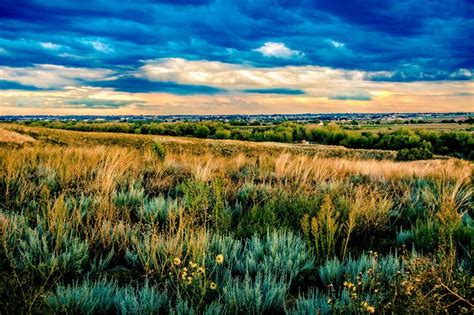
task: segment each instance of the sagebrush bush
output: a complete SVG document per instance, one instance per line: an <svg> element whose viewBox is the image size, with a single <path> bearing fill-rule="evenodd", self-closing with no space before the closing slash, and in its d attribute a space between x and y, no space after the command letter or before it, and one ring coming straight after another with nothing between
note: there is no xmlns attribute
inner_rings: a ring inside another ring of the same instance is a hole
<svg viewBox="0 0 474 315"><path fill-rule="evenodd" d="M156 196L158 197L150 198L145 200L142 207L135 208L136 214L138 220L146 224L159 224L164 225L168 223L170 219L176 217L179 212L179 203L177 199L167 198L163 196Z"/></svg>
<svg viewBox="0 0 474 315"><path fill-rule="evenodd" d="M55 293L49 295L46 299L46 303L50 311L57 313L72 314L70 313L85 314L108 314L112 312L119 314L155 314L163 312L168 309L168 297L165 292L161 292L147 283L142 288L127 287L123 288L118 286L116 282L112 282L103 279L93 282L86 280L82 284L77 283L69 286L60 285L56 288Z"/></svg>
<svg viewBox="0 0 474 315"><path fill-rule="evenodd" d="M271 275L265 275L258 273L254 278L247 274L242 278L234 278L227 283L224 289L224 303L227 310L232 314L253 314L276 313L283 311L285 299L287 295L288 284Z"/></svg>
<svg viewBox="0 0 474 315"><path fill-rule="evenodd" d="M46 299L46 303L50 310L55 313L59 313L68 314L72 313L89 314L104 314L109 313L113 306L116 287L116 283L111 283L105 280L101 280L93 283L87 280L80 284L77 283L71 286L58 286L56 289L54 294L49 295Z"/></svg>
<svg viewBox="0 0 474 315"><path fill-rule="evenodd" d="M64 276L78 274L82 272L88 262L89 254L89 243L73 235L73 231L67 231L60 233L46 229L44 225L39 225L34 229L28 226L28 222L17 216L4 216L8 220L5 227L5 234L2 235L3 239L3 252L10 266L15 270L19 272L29 272L43 281L59 276Z"/></svg>
<svg viewBox="0 0 474 315"><path fill-rule="evenodd" d="M211 253L221 253L225 258L224 265L235 273L241 275L249 275L254 276L259 273L266 275L272 275L278 279L282 279L290 283L299 275L314 268L314 260L305 243L301 238L290 232L282 231L268 231L266 235L262 238L256 235L246 242L242 242L231 237L225 236L216 236L212 238L209 247Z"/></svg>
<svg viewBox="0 0 474 315"><path fill-rule="evenodd" d="M134 187L133 185L129 189L120 191L114 192L112 198L115 205L119 208L125 209L130 211L138 209L142 204L144 200L144 191L142 188Z"/></svg>

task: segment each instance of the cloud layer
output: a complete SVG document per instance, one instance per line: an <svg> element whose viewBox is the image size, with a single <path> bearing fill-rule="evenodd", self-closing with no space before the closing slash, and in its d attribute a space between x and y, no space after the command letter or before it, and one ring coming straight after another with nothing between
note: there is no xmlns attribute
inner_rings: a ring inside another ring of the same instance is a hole
<svg viewBox="0 0 474 315"><path fill-rule="evenodd" d="M314 1L230 1L218 0L170 1L142 0L130 2L87 0L78 5L76 1L51 1L5 0L0 2L0 114L23 112L30 106L31 111L91 111L95 108L133 113L183 111L206 112L272 112L299 111L390 111L398 109L406 111L417 111L431 103L434 111L472 110L474 61L474 2L466 0L427 1L417 0L395 1L355 0L347 3L322 0ZM134 100L108 102L92 97L99 90L118 95L127 95ZM87 90L81 97L70 91Z"/></svg>

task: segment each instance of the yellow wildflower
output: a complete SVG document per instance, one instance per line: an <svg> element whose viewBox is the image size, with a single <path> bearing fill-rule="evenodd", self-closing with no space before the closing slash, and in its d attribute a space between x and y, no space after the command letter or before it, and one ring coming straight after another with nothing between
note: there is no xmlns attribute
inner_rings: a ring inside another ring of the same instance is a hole
<svg viewBox="0 0 474 315"><path fill-rule="evenodd" d="M177 257L173 259L175 260L173 261L176 266L178 266L182 263L181 262L180 258Z"/></svg>
<svg viewBox="0 0 474 315"><path fill-rule="evenodd" d="M222 254L218 254L220 255L217 255L215 259L217 264L222 264L224 260L224 256Z"/></svg>
<svg viewBox="0 0 474 315"><path fill-rule="evenodd" d="M368 308L367 306L367 311L370 313L374 313L375 311L375 307L371 306L369 306Z"/></svg>
<svg viewBox="0 0 474 315"><path fill-rule="evenodd" d="M187 284L191 284L193 279L192 277L188 276L186 280L188 280L186 282Z"/></svg>
<svg viewBox="0 0 474 315"><path fill-rule="evenodd" d="M203 274L205 273L205 269L203 267L199 267L197 270L198 273Z"/></svg>
<svg viewBox="0 0 474 315"><path fill-rule="evenodd" d="M217 284L215 282L211 282L210 285L210 289L212 290L216 290L217 288Z"/></svg>

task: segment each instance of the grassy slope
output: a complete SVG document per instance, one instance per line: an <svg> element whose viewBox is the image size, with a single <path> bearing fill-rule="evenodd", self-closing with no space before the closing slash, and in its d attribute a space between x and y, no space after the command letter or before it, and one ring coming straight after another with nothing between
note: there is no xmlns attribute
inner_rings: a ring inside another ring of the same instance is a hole
<svg viewBox="0 0 474 315"><path fill-rule="evenodd" d="M257 307L269 314L292 310L298 313L321 308L323 313L332 308L328 301L335 298L345 312L357 312L366 299L380 311L437 312L444 309L455 312L470 305L466 300L472 297L464 278L459 278L457 256L470 260L469 228L463 226L462 213L471 213L473 163L454 159L405 162L392 162L393 152L356 150L325 146L212 140L109 133L86 133L7 125L0 125L7 133L35 138L35 142L0 146L0 221L2 281L0 306L8 310L21 306L37 312L47 307L53 310L79 313L108 305L109 312L123 303L132 309L138 296L145 296L138 304L142 307L151 304L146 294L158 296L147 287L146 281L168 299L173 311L191 312L178 302L182 298L201 311L209 310L211 301L217 301L230 313L236 313L243 304L255 313ZM190 287L180 279L185 265L173 263L174 256L187 263L197 262L209 271L208 278L196 278ZM359 297L349 300L332 292L328 285L334 282L337 292L349 292L343 276L349 271L355 283L358 272L364 272L364 285L358 288ZM400 244L413 245L423 253L420 257L394 257L393 252ZM150 144L156 140L161 141L168 151L163 162L154 156ZM382 274L368 275L368 267L379 266ZM224 265L216 265L217 254L224 254ZM395 275L402 261L408 265L399 276ZM377 250L381 258L367 254L369 250ZM101 276L117 282L101 284ZM209 290L212 280L219 286L216 291ZM311 296L313 290L321 290L321 296ZM389 160L367 159L375 155ZM91 282L82 282L86 274Z"/></svg>
<svg viewBox="0 0 474 315"><path fill-rule="evenodd" d="M171 152L186 152L198 154L205 152L226 155L230 155L238 153L242 153L248 156L257 156L264 153L277 155L283 152L294 153L301 153L313 156L324 157L344 157L360 159L374 158L377 159L393 159L396 154L394 151L382 150L348 149L341 146L337 146L292 144L269 142L263 142L259 143L234 140L224 140L202 139L183 137L144 135L92 132L83 132L47 129L46 128L28 127L12 124L0 124L0 130L10 131L27 136L39 141L39 143L65 145L73 144L78 145L117 145L127 147L129 146L137 148L150 144L153 141L159 141Z"/></svg>

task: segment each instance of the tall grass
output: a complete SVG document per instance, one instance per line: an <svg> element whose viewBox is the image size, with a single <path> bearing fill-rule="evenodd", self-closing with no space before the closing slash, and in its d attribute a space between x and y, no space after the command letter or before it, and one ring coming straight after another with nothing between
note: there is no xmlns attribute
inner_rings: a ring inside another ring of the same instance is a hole
<svg viewBox="0 0 474 315"><path fill-rule="evenodd" d="M346 157L332 158L290 148L268 148L266 144L229 145L185 139L160 141L167 154L157 157L153 147L156 139L144 136L79 135L75 133L29 129L30 135L38 140L25 145L0 149L0 279L0 312L124 313L194 313L199 314L345 312L460 312L472 310L472 254L474 238L472 164L457 160L436 160L402 163L385 160L363 160Z"/></svg>

